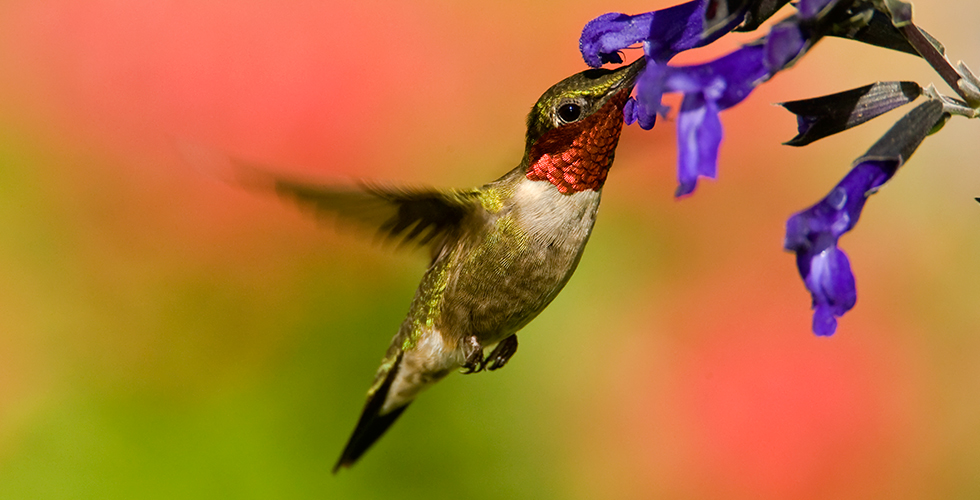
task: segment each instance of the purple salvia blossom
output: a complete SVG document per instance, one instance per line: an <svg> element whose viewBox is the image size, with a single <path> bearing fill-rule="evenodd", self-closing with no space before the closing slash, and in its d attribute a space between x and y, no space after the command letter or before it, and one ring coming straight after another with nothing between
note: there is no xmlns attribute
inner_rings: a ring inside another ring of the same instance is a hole
<svg viewBox="0 0 980 500"><path fill-rule="evenodd" d="M946 115L941 100L931 99L916 107L902 118L860 158L852 169L822 201L788 219L784 248L796 253L798 270L812 296L813 318L813 331L818 335L831 335L836 331L837 319L853 307L856 301L855 281L846 254L837 247L838 239L853 228L858 221L867 198L892 177L900 166L910 157L923 140Z"/></svg>
<svg viewBox="0 0 980 500"><path fill-rule="evenodd" d="M678 135L678 173L679 185L674 196L683 196L693 192L700 176L716 178L718 152L723 134L719 112L734 106L746 98L755 88L796 58L806 43L805 39L794 35L798 30L792 25L790 30L780 30L766 38L764 42L745 46L725 56L705 64L681 67L668 67L656 71L662 74L662 83L648 85L645 74L638 78L635 117L641 126L654 120L650 115L664 110L659 98L666 92L681 92L684 96L677 119Z"/></svg>
<svg viewBox="0 0 980 500"><path fill-rule="evenodd" d="M764 49L762 45L749 45L716 60L705 64L685 67L667 67L662 88L665 92L682 92L684 96L677 118L678 164L678 187L674 196L688 195L694 190L699 176L715 178L717 173L717 157L723 133L719 112L737 104L747 97L756 86L768 77L768 72L763 62ZM657 86L637 89L637 99L641 102L659 102L659 95L645 97L645 93L663 93Z"/></svg>
<svg viewBox="0 0 980 500"><path fill-rule="evenodd" d="M792 216L787 222L787 229L784 247L788 250L796 252L798 269L812 295L814 313L812 330L818 335L830 335L835 332L837 324L836 319L852 308L856 301L855 281L846 254L837 247L838 239L845 233L851 230L857 222L868 196L893 176L900 164L899 160L869 160L857 164L824 199L811 207Z"/></svg>
<svg viewBox="0 0 980 500"><path fill-rule="evenodd" d="M636 96L624 108L624 120L629 124L636 122L642 129L652 129L658 116L669 111L662 103L662 94L680 91L684 96L677 119L678 135L678 186L675 196L683 196L693 192L700 176L716 178L718 152L723 135L719 113L741 102L760 84L796 60L815 40L808 39L808 31L800 26L800 22L808 22L808 14L822 11L833 0L800 0L801 15L776 25L767 37L711 62L689 66L668 66L667 61L679 52L709 43L729 30L742 19L743 14L735 14L722 29L717 29L709 36L704 34L706 9L711 3L707 0L696 0L665 9L634 16L612 13L597 17L587 25L580 40L580 47L587 64L598 66L607 61L620 60L617 51L643 41L647 65L637 80L635 87Z"/></svg>

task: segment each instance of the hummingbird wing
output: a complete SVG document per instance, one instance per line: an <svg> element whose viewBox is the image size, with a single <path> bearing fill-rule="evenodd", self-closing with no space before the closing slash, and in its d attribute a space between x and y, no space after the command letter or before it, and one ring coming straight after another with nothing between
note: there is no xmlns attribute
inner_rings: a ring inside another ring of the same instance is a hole
<svg viewBox="0 0 980 500"><path fill-rule="evenodd" d="M452 236L457 234L463 220L482 207L479 190L440 190L419 188L411 189L385 187L364 183L355 187L348 187L315 183L275 176L259 169L239 164L245 168L239 178L246 185L276 192L279 196L293 201L319 218L334 218L341 222L375 231L377 238L386 241L400 240L399 248L414 246L428 246L434 257Z"/></svg>

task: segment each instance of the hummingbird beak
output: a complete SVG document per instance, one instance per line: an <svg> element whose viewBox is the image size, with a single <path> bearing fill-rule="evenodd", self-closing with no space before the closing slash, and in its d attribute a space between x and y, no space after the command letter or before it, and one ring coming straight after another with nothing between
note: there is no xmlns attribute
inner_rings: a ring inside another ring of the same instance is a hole
<svg viewBox="0 0 980 500"><path fill-rule="evenodd" d="M632 92L636 80L647 66L647 58L644 56L626 65L613 69L599 68L586 70L576 75L592 81L589 85L596 94L603 97L603 102L625 90L628 93Z"/></svg>
<svg viewBox="0 0 980 500"><path fill-rule="evenodd" d="M617 80L610 89L613 93L616 89L627 88L632 89L638 76L646 66L646 56L640 58L628 65L620 67L613 71L612 75Z"/></svg>
<svg viewBox="0 0 980 500"><path fill-rule="evenodd" d="M603 85L606 88L605 93L605 101L621 92L631 93L633 87L639 75L646 66L646 57L642 57L628 65L622 66L612 71L608 70L601 78L606 80Z"/></svg>

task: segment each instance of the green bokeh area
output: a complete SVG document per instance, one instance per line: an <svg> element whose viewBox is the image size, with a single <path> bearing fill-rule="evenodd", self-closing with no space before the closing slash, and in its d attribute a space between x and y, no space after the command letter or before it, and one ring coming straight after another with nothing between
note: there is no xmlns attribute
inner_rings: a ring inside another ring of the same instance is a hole
<svg viewBox="0 0 980 500"><path fill-rule="evenodd" d="M523 332L520 353L503 371L467 376L453 375L417 401L385 437L353 469L329 473L355 422L378 361L403 317L425 263L424 255L394 252L319 226L277 200L250 199L251 194L224 193L246 205L239 232L216 241L198 240L194 222L167 213L166 206L182 207L196 203L192 195L155 191L150 184L177 185L192 193L197 183L192 172L144 173L110 159L57 153L10 132L2 143L2 243L0 254L5 285L3 345L16 347L7 351L9 386L3 399L0 462L0 498L443 498L572 498L584 494L565 480L575 426L562 419L588 372L562 380L562 374L587 358L588 335L602 317L581 317L582 304L615 311L616 291L595 297L598 274L611 270L622 276L615 287L641 283L645 276L628 272L628 262L608 252L633 236L622 226L610 225L589 252L578 277L549 310ZM244 221L252 211L275 214L254 225ZM229 188L212 182L209 187L220 194ZM134 203L133 190L148 193ZM78 189L85 181L99 186Z"/></svg>

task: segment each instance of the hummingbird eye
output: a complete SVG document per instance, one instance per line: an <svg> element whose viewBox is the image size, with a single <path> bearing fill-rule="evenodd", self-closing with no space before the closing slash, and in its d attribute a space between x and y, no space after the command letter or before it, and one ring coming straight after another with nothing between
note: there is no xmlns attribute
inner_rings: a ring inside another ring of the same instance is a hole
<svg viewBox="0 0 980 500"><path fill-rule="evenodd" d="M574 103L566 103L560 105L557 110L558 117L565 123L570 123L579 119L582 112L581 106Z"/></svg>

